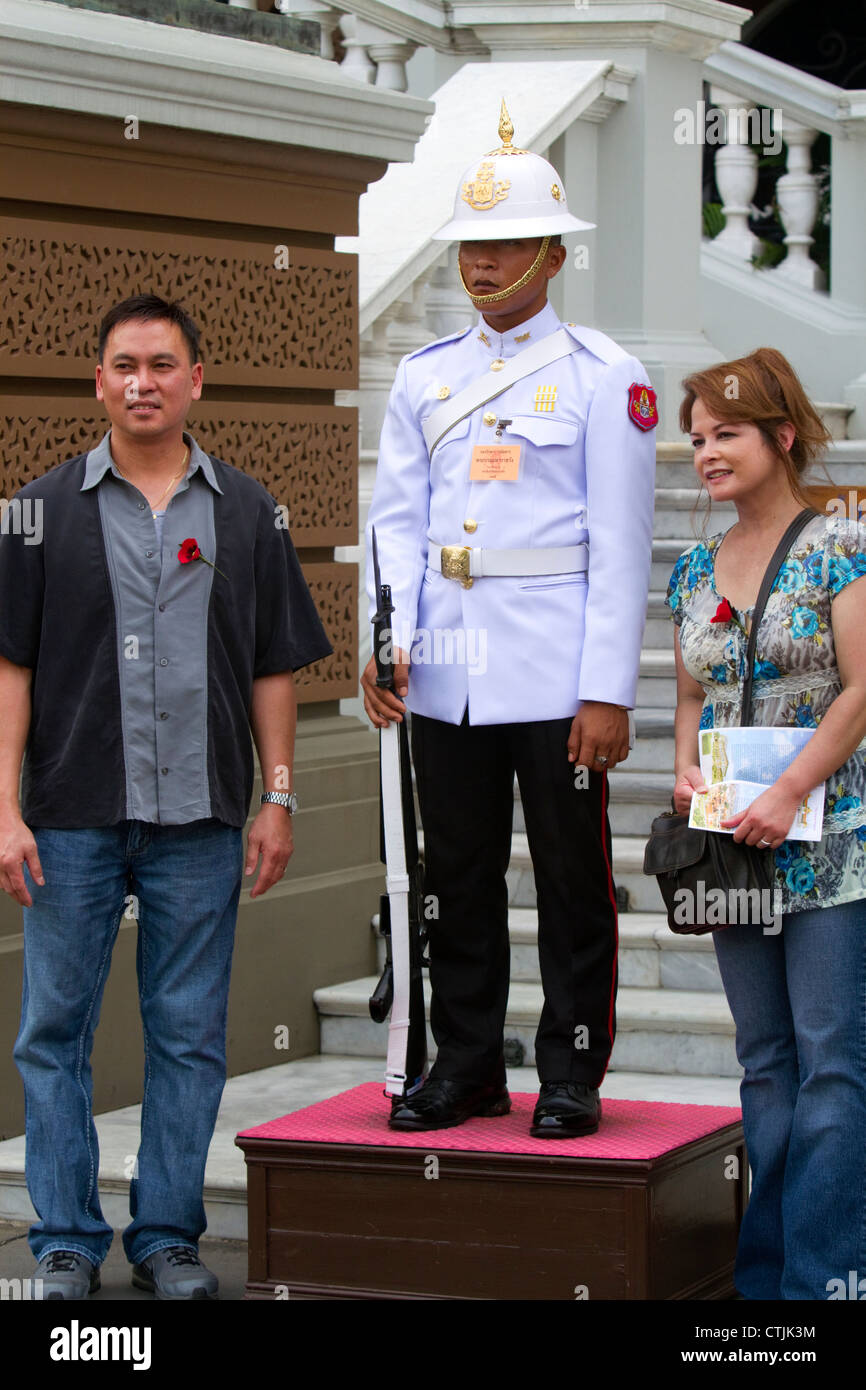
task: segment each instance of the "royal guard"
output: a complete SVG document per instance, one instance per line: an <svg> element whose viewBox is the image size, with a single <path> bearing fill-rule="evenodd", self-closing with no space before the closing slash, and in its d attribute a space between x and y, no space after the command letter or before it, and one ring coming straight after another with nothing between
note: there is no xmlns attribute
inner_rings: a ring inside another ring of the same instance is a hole
<svg viewBox="0 0 866 1390"><path fill-rule="evenodd" d="M411 712L412 749L424 834L425 900L437 903L428 927L435 1063L425 1084L395 1107L389 1123L398 1131L449 1128L475 1115L502 1115L510 1109L503 1058L503 1032L509 984L508 900L505 876L510 856L515 773L518 779L537 888L540 967L545 1000L534 1048L541 1086L531 1133L556 1139L595 1131L602 1113L598 1093L614 1042L617 971L617 913L611 862L607 773L628 755L649 584L653 518L656 399L642 364L598 330L561 323L546 294L566 260L561 235L593 226L569 213L561 176L544 158L516 147L503 102L499 148L475 161L459 181L453 218L436 236L459 241L459 274L478 316L472 326L407 356L399 366L383 428L368 531L375 525L381 572L392 588L397 694L377 688L373 661L362 678L367 714L378 728Z"/></svg>

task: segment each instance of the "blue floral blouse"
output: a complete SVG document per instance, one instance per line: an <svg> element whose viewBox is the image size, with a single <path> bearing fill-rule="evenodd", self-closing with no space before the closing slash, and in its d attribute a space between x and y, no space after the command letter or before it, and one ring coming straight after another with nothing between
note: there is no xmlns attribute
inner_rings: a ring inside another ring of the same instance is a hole
<svg viewBox="0 0 866 1390"><path fill-rule="evenodd" d="M810 520L795 540L773 586L760 625L756 649L752 725L816 727L842 688L835 658L831 614L833 598L849 583L866 574L866 524L822 515ZM782 890L782 912L837 905L866 897L866 739L827 781L822 841L785 841L775 852L777 886ZM723 727L739 724L747 638L743 623L748 612L734 610L735 622L711 624L722 598L715 588L714 555L725 533L717 533L680 555L671 576L666 599L679 630L684 666L706 691L700 728Z"/></svg>

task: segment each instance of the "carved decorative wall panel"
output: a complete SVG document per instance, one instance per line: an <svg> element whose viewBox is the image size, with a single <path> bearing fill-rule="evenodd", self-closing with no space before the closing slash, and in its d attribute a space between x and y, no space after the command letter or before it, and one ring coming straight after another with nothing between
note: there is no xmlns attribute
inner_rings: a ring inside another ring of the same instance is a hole
<svg viewBox="0 0 866 1390"><path fill-rule="evenodd" d="M5 312L0 323L0 361L7 372L28 375L39 361L41 371L74 378L91 376L99 321L111 305L134 293L154 292L184 304L201 329L203 358L210 381L275 386L316 385L330 390L355 384L356 365L356 258L324 250L149 233L144 231L70 227L67 236L58 224L23 223L11 218L3 223L2 245L5 267Z"/></svg>
<svg viewBox="0 0 866 1390"><path fill-rule="evenodd" d="M189 426L200 446L260 480L278 503L288 506L292 536L298 546L353 545L357 540L356 475L357 419L355 410L331 406L281 406L199 402ZM18 398L5 402L0 420L0 495L10 499L18 488L60 462L94 447L109 425L94 401L74 406L70 398Z"/></svg>
<svg viewBox="0 0 866 1390"><path fill-rule="evenodd" d="M357 644L357 606L359 581L357 566L340 563L314 563L304 564L304 572L321 619L334 650L331 656L299 672L296 678L302 701L320 701L355 697L358 693Z"/></svg>

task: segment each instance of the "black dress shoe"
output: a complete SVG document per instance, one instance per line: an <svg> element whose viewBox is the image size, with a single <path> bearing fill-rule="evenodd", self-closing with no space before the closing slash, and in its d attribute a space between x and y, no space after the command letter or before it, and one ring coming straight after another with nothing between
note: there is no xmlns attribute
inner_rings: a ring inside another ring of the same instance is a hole
<svg viewBox="0 0 866 1390"><path fill-rule="evenodd" d="M421 1131L454 1127L475 1116L499 1116L509 1113L511 1106L509 1094L505 1086L455 1082L451 1080L430 1078L418 1092L396 1104L389 1119L389 1127L402 1131Z"/></svg>
<svg viewBox="0 0 866 1390"><path fill-rule="evenodd" d="M533 1137L546 1138L566 1138L594 1133L598 1128L601 1116L601 1103L597 1090L584 1083L562 1082L544 1082L541 1086L539 1098L534 1111L530 1132Z"/></svg>

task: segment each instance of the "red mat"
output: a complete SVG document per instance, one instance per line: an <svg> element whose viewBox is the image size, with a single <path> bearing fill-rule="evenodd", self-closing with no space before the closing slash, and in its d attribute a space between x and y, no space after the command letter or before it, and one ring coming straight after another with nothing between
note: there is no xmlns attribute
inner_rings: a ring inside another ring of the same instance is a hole
<svg viewBox="0 0 866 1390"><path fill-rule="evenodd" d="M628 1160L653 1159L742 1119L739 1107L609 1099L602 1097L602 1122L597 1134L566 1140L543 1140L532 1138L528 1132L537 1095L512 1092L512 1111L505 1117L472 1119L451 1129L404 1134L387 1128L389 1105L384 1096L382 1083L364 1083L343 1093L242 1132L239 1137L260 1139L439 1150L481 1151Z"/></svg>

